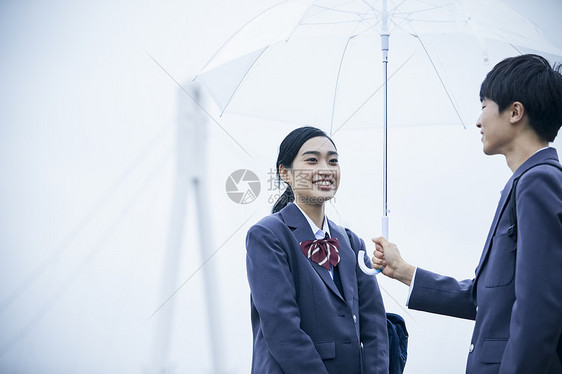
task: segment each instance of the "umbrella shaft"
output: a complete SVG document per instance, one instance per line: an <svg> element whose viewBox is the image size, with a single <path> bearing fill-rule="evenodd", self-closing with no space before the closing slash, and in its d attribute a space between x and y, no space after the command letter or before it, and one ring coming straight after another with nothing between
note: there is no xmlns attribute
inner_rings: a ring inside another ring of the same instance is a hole
<svg viewBox="0 0 562 374"><path fill-rule="evenodd" d="M387 161L387 148L388 130L387 97L387 72L388 62L383 62L384 88L383 111L383 136L382 153L383 151L382 160L382 178L383 184L382 188L383 196L383 216L388 216L387 195L387 180L388 176L387 172L388 168Z"/></svg>
<svg viewBox="0 0 562 374"><path fill-rule="evenodd" d="M384 81L383 104L383 182L383 206L382 229L383 236L388 239L388 218L387 195L387 127L388 123L387 112L387 84L388 78L387 74L389 42L388 21L387 0L382 0L382 18L381 41L381 47L383 58L383 73Z"/></svg>
<svg viewBox="0 0 562 374"><path fill-rule="evenodd" d="M381 48L383 55L383 79L384 83L383 92L383 217L388 216L387 195L387 130L388 126L387 107L387 87L388 73L387 75L388 63L389 35L387 34L381 34Z"/></svg>

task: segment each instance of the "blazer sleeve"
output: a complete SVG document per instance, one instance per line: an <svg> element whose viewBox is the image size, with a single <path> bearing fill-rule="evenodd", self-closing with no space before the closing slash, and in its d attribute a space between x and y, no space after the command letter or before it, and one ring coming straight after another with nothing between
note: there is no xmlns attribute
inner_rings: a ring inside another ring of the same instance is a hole
<svg viewBox="0 0 562 374"><path fill-rule="evenodd" d="M501 363L500 373L546 373L551 371L555 360L559 359L556 351L562 332L562 175L554 166L538 166L521 177L517 186L516 200L518 235L516 260L515 297L510 324L510 334Z"/></svg>
<svg viewBox="0 0 562 374"><path fill-rule="evenodd" d="M421 268L417 268L415 281L413 286L408 305L410 309L418 310L461 318L475 320L476 316L476 307L473 294L474 280L466 279L468 280L458 281L451 277L444 276L425 270Z"/></svg>
<svg viewBox="0 0 562 374"><path fill-rule="evenodd" d="M246 241L247 255L247 275L254 305L260 317L260 323L267 346L271 354L286 373L328 373L311 339L300 327L300 316L299 309L296 299L296 290L287 255L280 240L269 228L259 224L254 226L249 230Z"/></svg>
<svg viewBox="0 0 562 374"><path fill-rule="evenodd" d="M356 273L358 286L360 329L360 338L363 345L363 364L364 374L383 374L388 373L389 361L389 343L385 309L382 297L376 277L363 273L356 265ZM346 230L356 257L359 250L365 251L365 245L363 240L350 231ZM371 262L365 254L364 262L370 267Z"/></svg>

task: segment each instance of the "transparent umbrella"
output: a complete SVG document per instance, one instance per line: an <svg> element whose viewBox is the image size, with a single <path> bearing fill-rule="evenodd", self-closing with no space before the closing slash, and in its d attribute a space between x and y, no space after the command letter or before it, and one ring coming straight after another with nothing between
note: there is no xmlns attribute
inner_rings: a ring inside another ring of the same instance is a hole
<svg viewBox="0 0 562 374"><path fill-rule="evenodd" d="M304 124L313 124L333 134L344 127L353 128L381 126L383 130L383 193L382 232L388 238L387 169L387 126L430 125L465 125L475 120L479 109L477 99L479 84L493 65L505 57L534 51L552 59L562 55L562 50L552 44L541 28L499 0L294 0L282 2L258 14L234 33L214 55L196 78L206 89L222 112L230 112Z"/></svg>

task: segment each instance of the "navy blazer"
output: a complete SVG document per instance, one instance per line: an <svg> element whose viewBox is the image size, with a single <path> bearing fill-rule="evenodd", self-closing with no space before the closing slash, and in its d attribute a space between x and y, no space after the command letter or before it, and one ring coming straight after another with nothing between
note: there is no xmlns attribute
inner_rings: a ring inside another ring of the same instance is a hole
<svg viewBox="0 0 562 374"><path fill-rule="evenodd" d="M499 373L546 374L562 373L562 173L557 167L550 165L535 165L548 161L559 162L555 148L548 148L535 154L519 167L507 183L502 193L474 279L459 281L418 268L409 304L410 308L475 320L475 326L470 346L466 372L477 374ZM507 204L514 179L520 177L516 187L517 241L513 240L508 233L510 222Z"/></svg>
<svg viewBox="0 0 562 374"><path fill-rule="evenodd" d="M343 288L343 296L338 290L327 269L313 262L302 253L299 243L306 240L314 240L315 236L302 212L292 203L279 212L263 218L248 231L246 243L247 253L247 271L251 294L251 317L253 333L253 346L252 373L259 374L292 373L314 374L329 373L362 374L388 374L388 338L385 311L381 294L375 277L364 274L357 265L357 251L365 249L364 242L349 230L345 232L329 220L331 237L338 238L340 246L340 262L338 266ZM343 236L348 234L352 249Z"/></svg>

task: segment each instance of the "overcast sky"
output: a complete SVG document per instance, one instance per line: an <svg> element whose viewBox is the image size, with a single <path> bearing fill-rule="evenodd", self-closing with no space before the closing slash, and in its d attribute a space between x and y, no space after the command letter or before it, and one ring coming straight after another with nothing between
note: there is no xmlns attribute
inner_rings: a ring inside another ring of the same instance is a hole
<svg viewBox="0 0 562 374"><path fill-rule="evenodd" d="M269 212L277 191L270 183L278 145L295 124L227 114L221 118L215 105L203 96L206 140L196 141L192 132L184 143L177 129L180 103L191 109L194 101L177 86L191 80L232 32L254 15L278 1L264 0L148 1L137 2L0 1L0 275L0 372L14 373L147 373L154 369L155 336L160 316L172 316L172 335L166 368L174 373L209 373L213 370L209 324L219 328L220 365L231 374L249 373L251 350L250 301L246 278L244 238L249 227ZM486 157L481 150L480 135L471 122L466 130L459 126L398 126L389 133L389 194L391 239L397 242L407 260L420 266L462 278L473 276L501 190L511 174L502 156ZM341 156L342 182L334 203L328 207L329 218L352 229L367 242L380 234L381 197L381 126L348 126L333 136ZM406 373L456 373L464 370L473 322L403 310L408 288L379 276L387 309L404 315L411 335ZM520 0L509 3L544 29L555 45L562 46L561 3L554 0L528 1ZM237 169L250 169L259 177L262 192L251 204L235 204L225 193L226 178ZM193 185L181 190L182 176L201 175L206 183L207 198L198 197L210 219L208 239L199 239L198 223L202 222ZM169 289L161 291L166 254L173 232L182 238L176 278ZM221 308L211 322L205 303L205 269L217 283L213 293ZM478 113L478 92L466 92ZM403 110L416 116L416 107ZM162 305L175 290L179 290L170 301ZM179 153L186 164L176 162ZM560 138L553 146L562 149Z"/></svg>

